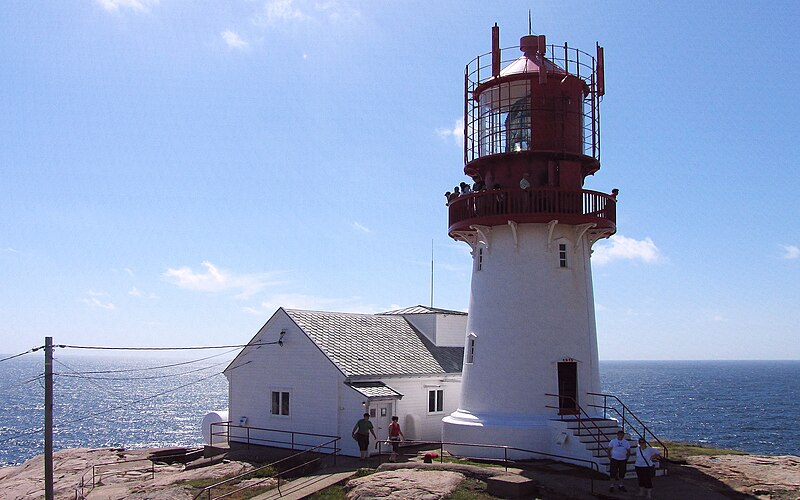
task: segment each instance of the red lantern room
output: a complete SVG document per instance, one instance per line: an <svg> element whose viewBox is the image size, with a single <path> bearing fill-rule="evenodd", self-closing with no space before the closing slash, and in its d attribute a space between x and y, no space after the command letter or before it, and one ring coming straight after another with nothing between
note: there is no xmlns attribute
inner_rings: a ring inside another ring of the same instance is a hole
<svg viewBox="0 0 800 500"><path fill-rule="evenodd" d="M568 46L547 45L545 35L529 35L521 37L519 47L499 49L499 27L492 27L492 51L475 59L467 65L465 76L465 173L485 189L450 201L450 235L457 238L460 231L469 231L471 226L506 224L509 220L519 223L546 223L554 219L567 224L592 224L595 237L607 237L615 232L615 201L611 195L582 189L585 177L599 171L599 104L604 93L603 70L603 50L598 44L596 57ZM524 190L519 187L524 177L529 185Z"/></svg>

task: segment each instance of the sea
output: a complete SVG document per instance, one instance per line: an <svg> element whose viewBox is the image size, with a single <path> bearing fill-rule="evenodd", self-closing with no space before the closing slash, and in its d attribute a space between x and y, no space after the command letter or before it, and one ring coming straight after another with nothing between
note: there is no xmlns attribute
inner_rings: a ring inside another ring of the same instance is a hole
<svg viewBox="0 0 800 500"><path fill-rule="evenodd" d="M771 455L800 455L800 361L600 361L602 391L615 395L661 438ZM56 450L69 448L198 446L202 444L200 424L207 412L227 409L227 381L221 372L233 356L210 355L203 358L187 359L97 356L57 356L54 361L54 446ZM19 464L43 452L44 366L43 356L40 352L0 362L0 466Z"/></svg>

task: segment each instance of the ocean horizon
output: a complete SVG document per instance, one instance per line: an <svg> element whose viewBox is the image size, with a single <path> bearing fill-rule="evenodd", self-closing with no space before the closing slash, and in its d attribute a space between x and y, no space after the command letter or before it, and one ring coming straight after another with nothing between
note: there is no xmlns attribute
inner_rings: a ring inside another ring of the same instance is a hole
<svg viewBox="0 0 800 500"><path fill-rule="evenodd" d="M661 439L683 441L768 455L800 455L800 430L793 425L800 413L800 360L770 361L729 360L721 361L654 361L600 360L602 392L616 395ZM232 357L228 352L199 360L145 356L56 356L54 360L54 449L109 447L137 448L175 446L200 446L202 442L200 423L207 412L227 408L227 381L221 373ZM17 465L43 452L43 414L44 410L43 357L38 353L0 363L0 402L4 409L0 418L0 466Z"/></svg>

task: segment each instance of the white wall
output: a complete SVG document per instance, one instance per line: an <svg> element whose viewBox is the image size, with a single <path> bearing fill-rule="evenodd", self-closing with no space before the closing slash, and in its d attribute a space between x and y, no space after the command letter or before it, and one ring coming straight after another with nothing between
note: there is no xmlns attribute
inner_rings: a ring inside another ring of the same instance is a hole
<svg viewBox="0 0 800 500"><path fill-rule="evenodd" d="M281 330L286 330L283 340L283 346L273 345L246 348L226 373L229 380L229 415L233 424L237 424L242 416L247 416L247 426L321 434L339 435L339 386L343 385L344 377L339 371L283 311L279 310L256 335L252 342L269 342L278 340ZM288 391L290 395L290 416L271 415L271 391ZM277 438L284 439L286 435L267 436L263 433L251 431L251 437ZM323 438L304 438L305 444L319 444Z"/></svg>
<svg viewBox="0 0 800 500"><path fill-rule="evenodd" d="M442 347L463 347L465 339L468 319L468 315L458 315L436 314L436 345Z"/></svg>
<svg viewBox="0 0 800 500"><path fill-rule="evenodd" d="M448 376L446 379L440 375L439 377L397 378L382 378L385 383L405 396L396 404L396 413L406 438L410 440L424 440L441 441L442 418L458 408L461 388L460 377ZM444 393L444 408L442 412L428 413L428 391L442 389Z"/></svg>
<svg viewBox="0 0 800 500"><path fill-rule="evenodd" d="M477 336L474 363L464 363L461 409L481 415L499 414L546 418L555 412L545 407L556 399L545 397L545 393L557 393L557 363L566 358L577 360L579 401L585 403L585 392L600 392L593 298L588 244L584 238L577 242L575 226L556 225L553 234L553 243L548 248L548 228L546 224L520 224L517 231L518 245L509 226L492 227L489 248L484 250L482 270L473 269L468 330ZM568 252L568 268L559 268L558 243L566 243Z"/></svg>
<svg viewBox="0 0 800 500"><path fill-rule="evenodd" d="M410 324L428 338L432 342L436 344L437 340L436 319L434 314L409 314L403 316Z"/></svg>
<svg viewBox="0 0 800 500"><path fill-rule="evenodd" d="M463 347L464 341L467 324L467 315L444 314L438 313L428 313L426 314L412 314L404 315L404 318L436 345L442 347Z"/></svg>

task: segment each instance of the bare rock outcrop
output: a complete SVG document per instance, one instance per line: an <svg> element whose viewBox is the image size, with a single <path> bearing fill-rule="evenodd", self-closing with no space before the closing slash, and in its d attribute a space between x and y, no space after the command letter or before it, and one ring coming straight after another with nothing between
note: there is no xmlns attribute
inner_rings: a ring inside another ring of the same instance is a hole
<svg viewBox="0 0 800 500"><path fill-rule="evenodd" d="M768 495L774 498L797 498L797 494L800 490L800 458L796 456L731 455L688 456L687 463L693 468L718 479L732 489L747 494L758 496Z"/></svg>
<svg viewBox="0 0 800 500"><path fill-rule="evenodd" d="M452 493L466 477L461 473L446 471L434 471L414 469L399 469L376 473L349 481L346 487L348 489L347 498L354 500L396 499L401 500L439 500Z"/></svg>
<svg viewBox="0 0 800 500"><path fill-rule="evenodd" d="M132 499L141 498L169 500L192 497L190 489L177 483L193 479L216 479L245 472L253 468L250 464L232 461L186 472L180 464L170 465L160 464L155 467L155 474L150 469L152 464L147 458L153 449L127 450L108 448L98 449L67 449L54 453L54 495L56 499L74 500L82 479L84 484L83 492L91 499ZM44 457L40 455L18 466L0 468L0 500L25 500L44 497ZM92 488L93 465L95 486Z"/></svg>

